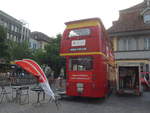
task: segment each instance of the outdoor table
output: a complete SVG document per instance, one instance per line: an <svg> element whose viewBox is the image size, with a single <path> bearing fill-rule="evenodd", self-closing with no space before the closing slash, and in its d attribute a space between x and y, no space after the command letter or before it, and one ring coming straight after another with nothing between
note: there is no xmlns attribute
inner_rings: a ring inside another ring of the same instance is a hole
<svg viewBox="0 0 150 113"><path fill-rule="evenodd" d="M37 93L37 104L40 103L40 94L43 93L43 100L45 100L45 93L43 89L39 87L37 88L31 88L31 91L33 91Z"/></svg>
<svg viewBox="0 0 150 113"><path fill-rule="evenodd" d="M20 94L19 88L22 86L12 86L12 101L16 102L16 104L19 100L19 92ZM15 91L15 95L14 97L14 93Z"/></svg>

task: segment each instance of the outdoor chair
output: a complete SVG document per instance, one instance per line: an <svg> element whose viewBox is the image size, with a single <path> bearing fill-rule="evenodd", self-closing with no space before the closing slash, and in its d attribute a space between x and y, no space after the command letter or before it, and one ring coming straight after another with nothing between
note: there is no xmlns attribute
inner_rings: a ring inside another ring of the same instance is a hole
<svg viewBox="0 0 150 113"><path fill-rule="evenodd" d="M5 101L10 101L10 99L8 95L9 94L11 93L7 91L5 87L6 86L1 86L0 99L0 105L5 98L7 100Z"/></svg>
<svg viewBox="0 0 150 113"><path fill-rule="evenodd" d="M6 101L10 101L10 99L8 95L12 93L10 92L5 88L9 86L10 86L10 81L6 74L3 74L3 76L0 76L0 89L1 87L0 94L0 102L1 104L4 100L5 98Z"/></svg>

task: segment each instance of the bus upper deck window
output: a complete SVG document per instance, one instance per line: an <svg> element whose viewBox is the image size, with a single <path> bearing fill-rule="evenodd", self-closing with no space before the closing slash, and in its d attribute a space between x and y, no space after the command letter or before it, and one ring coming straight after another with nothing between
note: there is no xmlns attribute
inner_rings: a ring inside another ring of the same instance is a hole
<svg viewBox="0 0 150 113"><path fill-rule="evenodd" d="M85 28L81 29L75 29L70 31L69 33L69 37L82 36L86 36L90 35L91 32L89 28Z"/></svg>

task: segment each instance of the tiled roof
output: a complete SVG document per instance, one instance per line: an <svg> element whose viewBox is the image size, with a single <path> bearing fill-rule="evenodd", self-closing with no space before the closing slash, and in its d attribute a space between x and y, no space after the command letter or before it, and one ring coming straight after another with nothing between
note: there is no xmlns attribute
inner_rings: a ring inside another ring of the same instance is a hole
<svg viewBox="0 0 150 113"><path fill-rule="evenodd" d="M123 10L120 11L120 15L118 20L113 22L113 26L108 29L108 32L111 33L126 32L135 31L146 30L150 30L150 24L145 24L143 20L143 15L142 17L141 13L147 6L145 2L143 2L139 4L130 8Z"/></svg>
<svg viewBox="0 0 150 113"><path fill-rule="evenodd" d="M34 31L36 32L32 32L31 35L31 37L36 40L41 41L51 42L52 38L51 38L45 34L40 32Z"/></svg>

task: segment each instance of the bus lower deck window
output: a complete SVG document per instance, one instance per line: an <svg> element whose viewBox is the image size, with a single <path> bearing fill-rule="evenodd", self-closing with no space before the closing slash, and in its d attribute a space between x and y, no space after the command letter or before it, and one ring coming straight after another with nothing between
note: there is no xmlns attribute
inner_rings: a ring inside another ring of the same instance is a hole
<svg viewBox="0 0 150 113"><path fill-rule="evenodd" d="M91 70L93 68L93 64L92 57L74 57L70 58L70 66L69 64L70 70L75 71L82 71Z"/></svg>

